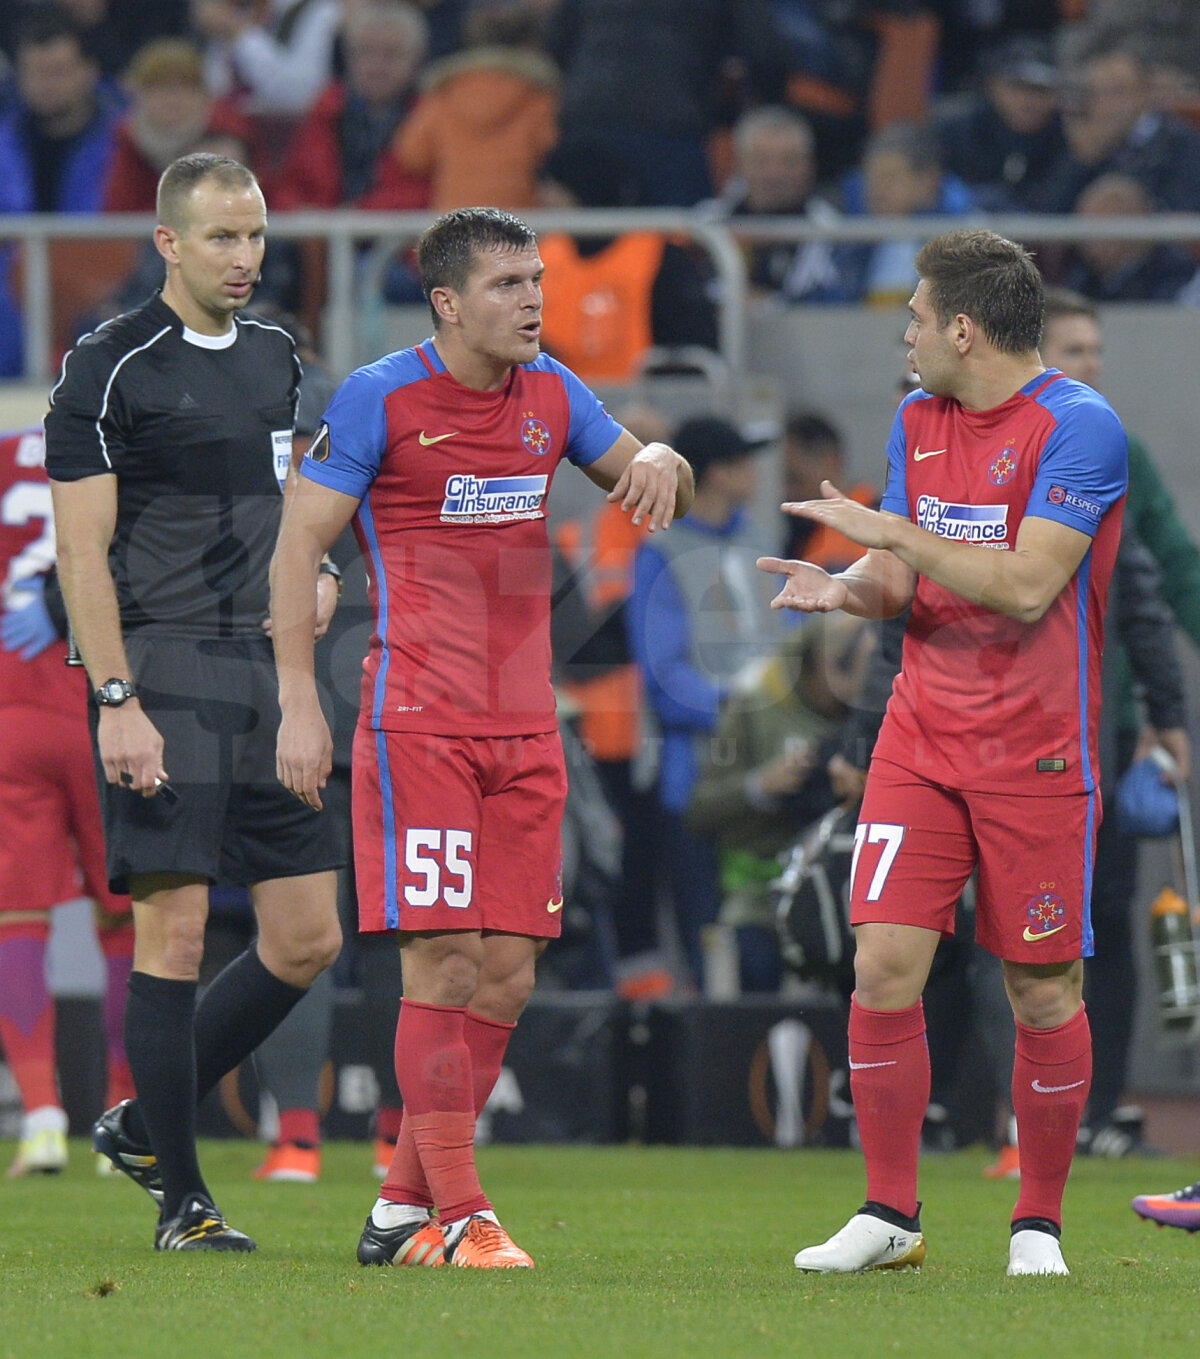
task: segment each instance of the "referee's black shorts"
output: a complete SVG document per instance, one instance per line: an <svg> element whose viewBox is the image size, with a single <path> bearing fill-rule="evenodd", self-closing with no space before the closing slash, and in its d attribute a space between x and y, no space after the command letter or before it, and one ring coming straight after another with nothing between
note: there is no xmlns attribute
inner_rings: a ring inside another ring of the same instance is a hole
<svg viewBox="0 0 1200 1359"><path fill-rule="evenodd" d="M242 885L336 869L345 864L344 837L328 812L317 812L286 791L276 778L276 740L280 719L275 665L269 638L199 639L151 636L139 631L126 637L127 655L143 709L164 738L164 766L177 799L147 798L106 780L97 754L96 763L104 825L109 882L114 891L127 892L130 875L175 873ZM99 719L94 704L91 713L93 739Z"/></svg>

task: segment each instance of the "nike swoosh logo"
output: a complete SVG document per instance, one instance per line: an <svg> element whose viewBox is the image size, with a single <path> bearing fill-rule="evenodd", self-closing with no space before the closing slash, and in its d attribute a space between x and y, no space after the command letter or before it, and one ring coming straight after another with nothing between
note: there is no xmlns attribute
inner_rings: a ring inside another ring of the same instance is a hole
<svg viewBox="0 0 1200 1359"><path fill-rule="evenodd" d="M897 1060L867 1063L860 1063L850 1060L849 1065L852 1070L860 1070L864 1069L885 1067L897 1064Z"/></svg>
<svg viewBox="0 0 1200 1359"><path fill-rule="evenodd" d="M1084 1085L1086 1080L1080 1080L1076 1082L1064 1085L1050 1087L1044 1086L1035 1078L1031 1083L1034 1090L1040 1093L1055 1093L1064 1092Z"/></svg>
<svg viewBox="0 0 1200 1359"><path fill-rule="evenodd" d="M550 901L547 905L547 911L550 913L556 913L562 909L564 902L562 898L561 898L556 901Z"/></svg>
<svg viewBox="0 0 1200 1359"><path fill-rule="evenodd" d="M1036 942L1042 939L1047 938L1065 928L1067 928L1065 923L1057 927L1047 930L1039 932L1031 932L1030 927L1026 926L1023 932L1023 938L1028 942Z"/></svg>
<svg viewBox="0 0 1200 1359"><path fill-rule="evenodd" d="M922 452L918 443L913 455L914 462L918 462L928 458L941 455L948 451L946 447L938 450L930 450Z"/></svg>
<svg viewBox="0 0 1200 1359"><path fill-rule="evenodd" d="M434 445L442 441L456 436L457 432L452 432L445 434L434 436L429 436L422 430L418 436L418 441L420 445L426 447Z"/></svg>

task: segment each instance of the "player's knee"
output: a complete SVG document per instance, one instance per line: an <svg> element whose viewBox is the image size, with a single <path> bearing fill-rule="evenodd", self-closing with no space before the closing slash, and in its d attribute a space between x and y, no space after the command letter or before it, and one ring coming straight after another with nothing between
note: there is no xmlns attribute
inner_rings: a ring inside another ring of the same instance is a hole
<svg viewBox="0 0 1200 1359"><path fill-rule="evenodd" d="M868 1009L893 1009L906 1007L916 1003L923 988L924 974L920 969L909 965L906 959L879 950L864 948L860 945L855 958L855 992L858 1003Z"/></svg>
<svg viewBox="0 0 1200 1359"><path fill-rule="evenodd" d="M1081 982L1073 972L1049 975L1025 972L1012 965L1006 965L1006 983L1015 1018L1028 1027L1042 1029L1056 1027L1069 1021L1078 1011L1082 1003Z"/></svg>

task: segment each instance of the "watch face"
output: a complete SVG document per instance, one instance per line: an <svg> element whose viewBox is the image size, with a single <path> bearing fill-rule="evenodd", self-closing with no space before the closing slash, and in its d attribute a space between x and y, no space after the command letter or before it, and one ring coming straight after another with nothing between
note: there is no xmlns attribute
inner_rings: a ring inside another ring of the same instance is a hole
<svg viewBox="0 0 1200 1359"><path fill-rule="evenodd" d="M97 700L102 704L110 706L119 706L132 696L134 691L131 682L117 679L110 679L100 686L97 692Z"/></svg>

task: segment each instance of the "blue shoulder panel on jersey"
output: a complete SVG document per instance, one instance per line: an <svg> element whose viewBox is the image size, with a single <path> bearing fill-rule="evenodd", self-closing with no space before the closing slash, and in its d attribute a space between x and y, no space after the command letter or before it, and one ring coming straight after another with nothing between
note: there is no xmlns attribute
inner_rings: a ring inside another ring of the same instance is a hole
<svg viewBox="0 0 1200 1359"><path fill-rule="evenodd" d="M906 396L898 409L892 425L887 446L887 479L879 508L906 518L910 517L906 485L906 433L903 419L905 410L915 402L929 399L930 394L918 388Z"/></svg>
<svg viewBox="0 0 1200 1359"><path fill-rule="evenodd" d="M1093 537L1105 512L1125 493L1128 481L1128 448L1126 434L1112 406L1092 388L1067 378L1057 378L1038 392L1034 399L1054 416L1056 424L1042 451L1037 476L1025 511L1026 515L1051 519ZM1044 374L1026 387L1035 389L1046 381Z"/></svg>
<svg viewBox="0 0 1200 1359"><path fill-rule="evenodd" d="M572 371L548 355L542 354L533 362L525 366L527 370L554 373L562 381L567 394L570 413L570 422L566 453L567 458L578 466L584 467L597 460L613 446L623 431L594 394Z"/></svg>
<svg viewBox="0 0 1200 1359"><path fill-rule="evenodd" d="M361 500L377 474L388 442L385 400L394 391L431 376L414 348L390 354L350 374L339 387L322 418L328 434L319 433L302 462L302 476Z"/></svg>

